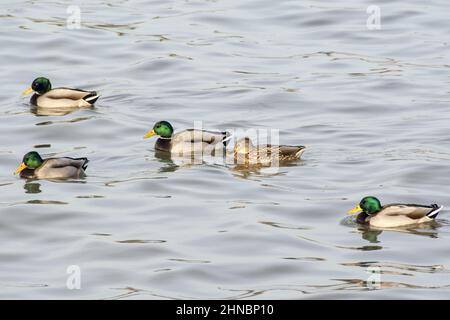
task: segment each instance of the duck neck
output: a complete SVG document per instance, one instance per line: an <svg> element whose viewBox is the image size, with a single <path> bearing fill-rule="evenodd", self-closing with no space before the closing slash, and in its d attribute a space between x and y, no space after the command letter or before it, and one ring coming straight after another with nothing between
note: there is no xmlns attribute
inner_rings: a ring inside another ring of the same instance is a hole
<svg viewBox="0 0 450 320"><path fill-rule="evenodd" d="M366 224L369 222L365 219L370 216L365 212L364 211L360 213L359 213L357 217L357 222L361 224Z"/></svg>
<svg viewBox="0 0 450 320"><path fill-rule="evenodd" d="M161 138L158 138L155 145L158 150L166 151L170 151L172 146L172 139L170 138L165 138L159 137Z"/></svg>

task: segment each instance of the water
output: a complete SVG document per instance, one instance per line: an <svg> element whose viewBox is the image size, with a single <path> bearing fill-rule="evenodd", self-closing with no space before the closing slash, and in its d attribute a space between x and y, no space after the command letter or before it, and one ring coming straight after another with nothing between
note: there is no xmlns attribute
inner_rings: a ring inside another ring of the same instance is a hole
<svg viewBox="0 0 450 320"><path fill-rule="evenodd" d="M366 23L370 1L347 1L345 5L324 1L103 1L57 1L2 1L0 8L1 71L2 79L0 122L0 298L177 299L191 298L258 299L348 298L367 299L390 298L448 298L450 262L448 211L443 211L434 225L393 231L362 230L346 219L345 212L366 195L376 195L384 202L438 203L450 207L448 199L449 147L449 4L445 1L380 1L382 30L368 30ZM154 155L153 141L141 139L154 122L165 119L179 129L192 127L195 121L202 121L204 128L235 129L279 129L281 143L308 145L303 160L283 168L277 173L234 170L232 166L208 162L192 166ZM55 86L70 86L98 90L102 95L95 107L60 115L43 115L29 108L28 98L20 95L36 76L47 76ZM12 174L26 152L34 149L46 156L87 156L91 161L84 180L60 182L23 180ZM73 264L81 269L81 290L67 290L67 270ZM75 4L81 8L81 29L67 29L68 7Z"/></svg>

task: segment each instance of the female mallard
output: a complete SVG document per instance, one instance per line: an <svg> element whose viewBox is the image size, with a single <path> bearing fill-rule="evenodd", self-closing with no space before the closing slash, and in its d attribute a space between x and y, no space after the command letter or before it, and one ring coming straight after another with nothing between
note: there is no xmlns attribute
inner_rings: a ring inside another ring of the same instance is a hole
<svg viewBox="0 0 450 320"><path fill-rule="evenodd" d="M415 224L419 224L432 221L436 218L438 214L443 208L443 206L438 206L436 203L429 206L412 204L390 204L383 206L377 198L370 196L363 198L358 206L347 212L351 214L360 212L357 217L357 222L361 224L368 224L375 227L388 228Z"/></svg>
<svg viewBox="0 0 450 320"><path fill-rule="evenodd" d="M241 139L235 144L234 151L234 155L235 161L239 164L246 164L268 166L277 164L281 162L292 161L300 159L301 156L305 149L304 146L273 145L260 145L254 146L250 138L246 137Z"/></svg>
<svg viewBox="0 0 450 320"><path fill-rule="evenodd" d="M26 154L23 158L23 162L15 172L15 174L20 173L21 178L42 179L62 179L79 178L84 176L88 161L88 158L71 158L67 157L42 159L40 155L37 152L33 151Z"/></svg>
<svg viewBox="0 0 450 320"><path fill-rule="evenodd" d="M49 80L43 77L38 77L33 82L31 87L23 92L23 94L27 94L33 91L35 92L29 102L39 107L46 108L67 108L90 107L94 104L99 97L95 91L87 91L79 89L63 88L57 88L53 89Z"/></svg>
<svg viewBox="0 0 450 320"><path fill-rule="evenodd" d="M217 155L217 152L223 151L229 139L230 134L227 132L209 131L197 129L189 129L173 134L173 127L168 121L159 121L154 126L143 138L149 138L155 135L159 136L156 142L155 147L156 150L165 151L178 154L185 154L200 153ZM218 146L220 150L216 150Z"/></svg>

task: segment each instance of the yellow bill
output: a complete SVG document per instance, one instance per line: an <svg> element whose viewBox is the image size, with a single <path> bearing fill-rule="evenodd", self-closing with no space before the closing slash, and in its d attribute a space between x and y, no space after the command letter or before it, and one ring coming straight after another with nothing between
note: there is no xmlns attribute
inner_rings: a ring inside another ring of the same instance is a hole
<svg viewBox="0 0 450 320"><path fill-rule="evenodd" d="M23 163L16 169L15 174L21 173L20 172L27 168L27 165L24 163Z"/></svg>
<svg viewBox="0 0 450 320"><path fill-rule="evenodd" d="M23 94L28 94L33 91L32 87L28 88L27 90L23 91L22 95Z"/></svg>
<svg viewBox="0 0 450 320"><path fill-rule="evenodd" d="M147 138L149 138L157 134L156 133L154 130L152 130L148 132L144 137L144 139Z"/></svg>
<svg viewBox="0 0 450 320"><path fill-rule="evenodd" d="M362 211L361 207L359 205L357 206L356 207L352 209L347 212L349 214L353 214L358 213Z"/></svg>

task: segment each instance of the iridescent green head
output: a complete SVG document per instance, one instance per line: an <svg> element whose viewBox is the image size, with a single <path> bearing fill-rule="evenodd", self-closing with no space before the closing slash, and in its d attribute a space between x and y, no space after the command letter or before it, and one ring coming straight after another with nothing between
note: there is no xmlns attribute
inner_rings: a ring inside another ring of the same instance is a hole
<svg viewBox="0 0 450 320"><path fill-rule="evenodd" d="M52 87L50 82L49 79L48 79L44 77L37 77L32 83L31 87L23 92L25 94L29 93L33 91L38 93L42 95L43 94L51 90Z"/></svg>
<svg viewBox="0 0 450 320"><path fill-rule="evenodd" d="M361 211L369 215L372 215L378 213L382 208L381 202L375 197L371 196L368 196L363 198L360 202L358 206L348 212L350 214L356 213Z"/></svg>
<svg viewBox="0 0 450 320"><path fill-rule="evenodd" d="M15 172L16 174L19 173L25 169L35 169L39 167L43 164L44 161L38 153L34 151L30 152L28 152L23 158L22 164L17 169Z"/></svg>
<svg viewBox="0 0 450 320"><path fill-rule="evenodd" d="M172 126L169 122L165 121L160 121L154 124L152 131L151 129L144 137L145 138L149 138L155 135L159 135L160 137L167 138L171 138L173 134L174 130Z"/></svg>

